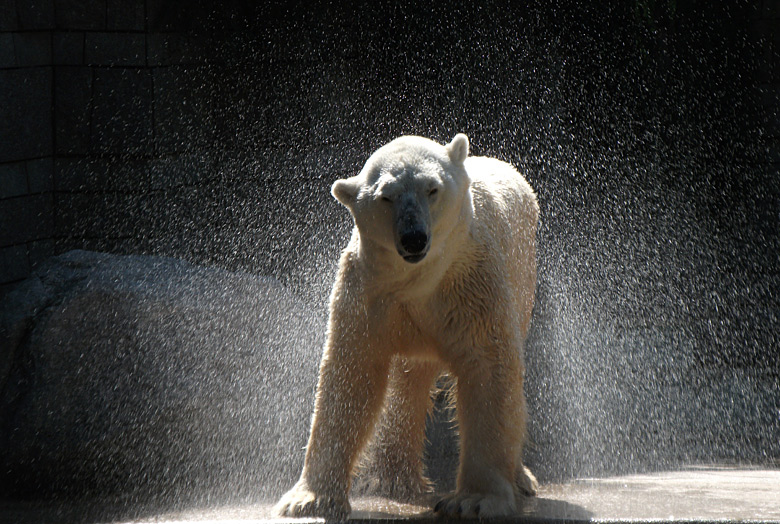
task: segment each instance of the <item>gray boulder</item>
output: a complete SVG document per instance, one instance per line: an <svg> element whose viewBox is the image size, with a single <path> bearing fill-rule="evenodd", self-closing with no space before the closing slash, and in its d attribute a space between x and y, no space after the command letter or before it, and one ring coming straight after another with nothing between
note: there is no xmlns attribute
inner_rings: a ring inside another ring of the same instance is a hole
<svg viewBox="0 0 780 524"><path fill-rule="evenodd" d="M324 315L314 312L273 279L197 266L175 259L141 256L119 256L76 250L54 258L6 297L0 309L0 492L16 496L113 494L211 500L274 497L292 484L301 467L324 332Z"/></svg>

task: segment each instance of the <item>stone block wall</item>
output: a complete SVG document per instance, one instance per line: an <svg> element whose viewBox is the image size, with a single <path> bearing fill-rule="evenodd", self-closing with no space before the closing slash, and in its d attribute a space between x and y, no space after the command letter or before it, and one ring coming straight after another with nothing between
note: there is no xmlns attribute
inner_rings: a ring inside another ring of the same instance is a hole
<svg viewBox="0 0 780 524"><path fill-rule="evenodd" d="M459 130L472 134L475 153L495 155L541 173L533 180L547 201L559 206L578 193L611 188L610 173L597 176L598 189L563 187L582 181L561 173L543 174L544 165L570 166L569 152L579 147L587 154L582 165L594 158L589 144L567 143L577 133L610 155L611 117L630 134L629 98L602 112L592 132L586 127L590 108L579 88L610 91L609 83L576 68L586 53L566 44L567 32L584 35L582 49L593 48L593 55L612 51L589 39L598 30L601 14L557 12L548 6L506 7L499 1L448 13L454 32L429 27L429 18L378 4L370 10L360 5L306 7L282 2L150 0L0 0L0 257L0 294L25 276L46 256L73 248L183 256L197 262L210 261L222 253L221 266L263 269L263 240L276 253L309 242L307 235L331 234L336 252L341 232L304 230L324 218L319 209L297 209L294 216L285 215L279 195L291 176L326 196L330 181L357 168L375 146L400 133L416 132L444 140ZM780 162L780 0L749 0L712 22L701 15L713 11L699 1L677 2L678 16L705 35L729 18L733 42L718 48L740 49L722 60L751 59L750 96L759 96L758 118L733 119L762 130L757 139L767 154L751 176L763 189L748 189L757 218L750 240L774 234ZM302 226L293 233L274 226L280 215ZM659 43L654 62L662 65L669 50ZM665 29L652 20L648 25L660 43ZM596 69L604 64L622 74L606 57L593 59ZM669 96L660 112L674 110L674 94ZM645 124L659 141L661 125ZM386 16L388 30L369 21ZM399 34L411 41L415 49L406 50ZM600 94L589 103L609 105ZM687 85L688 94L698 89L695 79ZM639 167L654 160L645 152ZM548 225L559 220L548 209ZM596 161L580 170L599 169ZM720 59L704 56L708 66Z"/></svg>
<svg viewBox="0 0 780 524"><path fill-rule="evenodd" d="M45 1L46 6L34 6L27 2L7 2L0 3L0 272L0 285L25 278L33 266L46 256L53 253L54 223L53 173L54 153L54 139L52 125L54 70L52 52L53 4Z"/></svg>
<svg viewBox="0 0 780 524"><path fill-rule="evenodd" d="M128 233L118 225L134 223L137 212L127 194L148 191L147 165L159 156L178 153L170 137L181 130L177 101L166 93L204 59L191 51L192 38L184 33L188 26L168 13L177 9L176 2L158 2L151 0L42 0L35 2L19 0L0 1L0 210L0 294L24 277L46 257L73 247L99 247ZM102 228L92 219L86 232L77 229L81 216L94 215L99 204L106 208Z"/></svg>

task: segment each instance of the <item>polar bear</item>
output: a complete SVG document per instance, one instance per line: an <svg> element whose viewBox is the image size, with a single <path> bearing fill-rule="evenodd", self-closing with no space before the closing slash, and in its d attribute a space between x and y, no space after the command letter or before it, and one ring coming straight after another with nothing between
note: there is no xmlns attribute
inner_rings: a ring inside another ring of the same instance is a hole
<svg viewBox="0 0 780 524"><path fill-rule="evenodd" d="M433 510L442 516L504 516L517 512L517 494L535 495L537 481L522 463L526 413L523 385L523 347L531 318L536 281L535 240L539 210L535 194L525 179L510 165L492 158L468 157L469 140L459 133L446 147L423 137L405 136L392 141L372 154L359 175L334 182L331 194L350 211L355 223L350 242L343 252L330 300L327 340L321 363L312 425L301 478L275 507L280 516L344 517L350 513L349 494L353 472L378 423L380 428L372 446L374 463L384 462L378 484L389 483L381 493L414 494L428 490L422 464L425 418L431 403L430 391L442 371L456 378L456 405L460 439L460 460L455 493L443 498Z"/></svg>

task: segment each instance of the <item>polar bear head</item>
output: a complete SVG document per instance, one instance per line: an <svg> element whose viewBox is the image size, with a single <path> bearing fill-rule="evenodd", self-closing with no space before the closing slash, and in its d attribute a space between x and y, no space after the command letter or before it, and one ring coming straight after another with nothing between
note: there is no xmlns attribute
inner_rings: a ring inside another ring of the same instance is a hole
<svg viewBox="0 0 780 524"><path fill-rule="evenodd" d="M442 245L460 219L464 204L471 204L469 191L470 181L463 163L468 156L469 144L466 134L458 134L446 147L423 137L405 136L392 141L372 154L359 174L353 177L336 181L332 187L332 193L337 200L347 207L352 215L362 242L367 241L372 245L411 264L415 264L423 260L432 248Z"/></svg>

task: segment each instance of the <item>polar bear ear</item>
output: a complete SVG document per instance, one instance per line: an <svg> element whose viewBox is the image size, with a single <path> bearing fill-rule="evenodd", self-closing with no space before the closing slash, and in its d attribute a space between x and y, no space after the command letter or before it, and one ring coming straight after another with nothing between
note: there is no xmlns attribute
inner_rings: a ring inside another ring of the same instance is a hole
<svg viewBox="0 0 780 524"><path fill-rule="evenodd" d="M462 164L468 156L469 150L469 141L467 136L462 133L458 133L446 147L447 152L450 159L453 163Z"/></svg>
<svg viewBox="0 0 780 524"><path fill-rule="evenodd" d="M341 203L350 209L356 200L359 190L359 185L356 179L354 178L336 180L332 186L331 191L332 195Z"/></svg>

